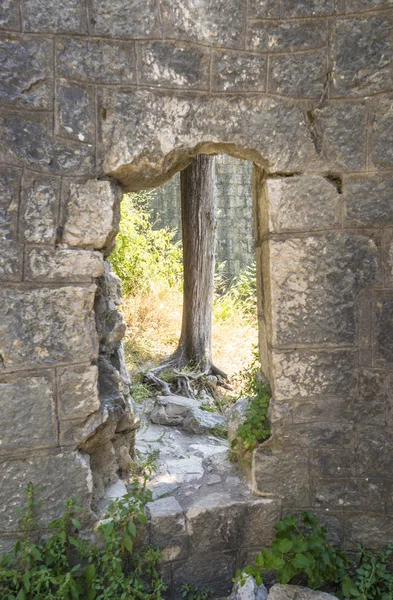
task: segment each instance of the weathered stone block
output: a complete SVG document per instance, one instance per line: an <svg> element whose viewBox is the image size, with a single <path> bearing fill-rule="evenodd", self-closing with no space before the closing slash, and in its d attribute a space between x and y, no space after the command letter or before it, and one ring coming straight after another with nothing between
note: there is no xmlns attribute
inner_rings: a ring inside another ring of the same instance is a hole
<svg viewBox="0 0 393 600"><path fill-rule="evenodd" d="M247 38L247 48L251 50L266 52L289 52L297 50L307 50L325 47L327 40L327 23L322 20L287 21L255 21L249 23Z"/></svg>
<svg viewBox="0 0 393 600"><path fill-rule="evenodd" d="M27 289L7 289L3 287L0 291L0 352L4 368L32 368L60 362L74 361L76 356L81 360L91 360L97 357L97 343L93 309L95 286L91 285L84 287L71 287Z"/></svg>
<svg viewBox="0 0 393 600"><path fill-rule="evenodd" d="M309 98L319 98L323 95L327 80L327 68L325 50L304 54L293 54L272 56L270 60L269 85L269 92L286 96Z"/></svg>
<svg viewBox="0 0 393 600"><path fill-rule="evenodd" d="M72 446L74 449L78 446L83 443L95 433L99 427L103 425L108 419L108 412L98 412L91 414L86 420L74 419L60 420L60 446Z"/></svg>
<svg viewBox="0 0 393 600"><path fill-rule="evenodd" d="M202 10L198 0L190 0L186 6L182 0L162 0L161 5L164 37L174 38L174 36L184 39L215 46L223 46L229 48L244 48L246 7L244 3L240 3L235 0L206 0Z"/></svg>
<svg viewBox="0 0 393 600"><path fill-rule="evenodd" d="M252 19L257 18L280 18L280 7L278 3L274 0L249 0L248 9L248 18Z"/></svg>
<svg viewBox="0 0 393 600"><path fill-rule="evenodd" d="M385 291L387 292L379 292L376 300L375 333L374 331L375 343L374 349L375 363L377 367L391 367L393 364L393 292Z"/></svg>
<svg viewBox="0 0 393 600"><path fill-rule="evenodd" d="M139 45L140 61L140 83L144 84L179 88L184 87L192 89L209 89L210 81L210 50L202 47L171 42L156 42L146 42Z"/></svg>
<svg viewBox="0 0 393 600"><path fill-rule="evenodd" d="M340 14L345 12L342 0L282 0L281 5L281 11L284 18L304 17L323 16Z"/></svg>
<svg viewBox="0 0 393 600"><path fill-rule="evenodd" d="M18 281L21 277L21 248L17 241L17 225L20 183L21 175L19 171L10 167L2 167L0 170L0 278L11 281Z"/></svg>
<svg viewBox="0 0 393 600"><path fill-rule="evenodd" d="M393 190L393 177L388 175L387 176L373 175L364 176L360 175L352 175L345 178L345 182L344 195L346 207L346 221L349 225L354 226L385 227L393 225L393 204L392 200Z"/></svg>
<svg viewBox="0 0 393 600"><path fill-rule="evenodd" d="M102 253L94 251L62 248L27 247L26 252L25 277L27 281L92 282L93 279L101 276L104 270Z"/></svg>
<svg viewBox="0 0 393 600"><path fill-rule="evenodd" d="M181 600L182 596L182 591L181 586L186 583L196 586L200 588L205 585L214 591L217 597L223 597L229 595L232 585L232 579L235 573L236 565L236 554L232 552L225 553L221 552L211 553L207 556L205 552L201 554L191 554L187 560L175 562L172 566L173 580L173 596L174 600Z"/></svg>
<svg viewBox="0 0 393 600"><path fill-rule="evenodd" d="M252 466L252 475L253 491L259 495L282 499L283 506L300 507L310 506L310 499L309 464L308 450L301 448L291 448L287 451L284 449L276 448L265 444L254 450Z"/></svg>
<svg viewBox="0 0 393 600"><path fill-rule="evenodd" d="M15 30L19 30L21 29L19 8L18 4L18 0L3 0L3 1L0 7L0 29Z"/></svg>
<svg viewBox="0 0 393 600"><path fill-rule="evenodd" d="M320 591L294 585L288 585L276 584L269 590L269 600L318 600L338 600L336 596Z"/></svg>
<svg viewBox="0 0 393 600"><path fill-rule="evenodd" d="M338 398L317 398L309 400L294 402L292 404L293 423L311 423L315 422L324 423L344 423L353 422L355 418L354 409L354 400L348 397Z"/></svg>
<svg viewBox="0 0 393 600"><path fill-rule="evenodd" d="M21 216L23 228L23 236L27 242L53 244L56 239L57 220L60 188L60 179L27 172L24 176L23 180Z"/></svg>
<svg viewBox="0 0 393 600"><path fill-rule="evenodd" d="M57 69L59 74L66 78L93 83L136 83L136 61L134 43L82 38L61 38L57 43Z"/></svg>
<svg viewBox="0 0 393 600"><path fill-rule="evenodd" d="M227 151L229 147L232 154L264 164L264 156L270 161L272 170L297 170L309 168L317 159L314 145L303 115L297 107L284 101L252 96L213 97L208 103L203 95L194 96L191 101L189 96L158 91L110 89L101 91L100 106L107 116L101 123L103 145L104 171L115 176L129 188L140 189L146 186L159 185L167 179L169 174L184 166L186 147L193 153L197 145L201 151ZM152 158L147 162L145 158L147 150ZM292 143L288 146L288 134L290 130ZM228 127L228 121L232 123L231 131ZM128 143L132 136L133 144Z"/></svg>
<svg viewBox="0 0 393 600"><path fill-rule="evenodd" d="M37 32L41 31L57 33L87 33L87 27L86 10L83 2L79 0L68 0L66 3L61 0L56 0L48 2L47 0L24 0L24 7L25 30Z"/></svg>
<svg viewBox="0 0 393 600"><path fill-rule="evenodd" d="M356 476L356 470L357 466L356 461L356 452L348 448L343 449L325 448L322 451L317 449L312 451L310 461L310 470L311 476L321 479L324 478L344 478Z"/></svg>
<svg viewBox="0 0 393 600"><path fill-rule="evenodd" d="M44 373L39 376L25 376L21 377L13 376L0 378L0 408L2 416L0 424L0 453L55 446L57 442L57 428L54 411L53 384L50 373Z"/></svg>
<svg viewBox="0 0 393 600"><path fill-rule="evenodd" d="M385 515L375 515L368 513L358 513L353 515L349 515L346 519L346 548L353 549L358 542L368 548L375 549L385 547L392 540L393 518Z"/></svg>
<svg viewBox="0 0 393 600"><path fill-rule="evenodd" d="M382 256L384 276L384 281L385 287L393 287L393 230L389 230L384 231L382 235Z"/></svg>
<svg viewBox="0 0 393 600"><path fill-rule="evenodd" d="M98 368L93 365L88 367L72 367L60 369L58 374L59 408L59 414L62 419L84 419L100 408L100 402L98 396Z"/></svg>
<svg viewBox="0 0 393 600"><path fill-rule="evenodd" d="M146 38L150 37L161 38L162 34L157 6L154 0L90 0L91 23L95 34L102 36L126 38Z"/></svg>
<svg viewBox="0 0 393 600"><path fill-rule="evenodd" d="M390 20L382 16L377 16L364 19L347 18L336 20L333 27L332 38L330 49L330 57L332 65L332 93L335 97L356 96L363 96L392 89L392 79L391 68L393 56L393 50L390 41L392 30L392 24Z"/></svg>
<svg viewBox="0 0 393 600"><path fill-rule="evenodd" d="M89 464L89 458L81 453L75 452L54 451L50 454L40 454L17 459L15 458L5 459L1 462L0 475L0 519L2 531L17 531L19 518L18 508L26 505L26 496L25 491L30 481L36 488L42 488L36 499L42 500L42 507L37 507L38 525L43 526L64 514L64 503L70 498L78 498L80 505L87 506L91 499L92 487L92 477ZM84 513L84 518L88 518L88 513Z"/></svg>
<svg viewBox="0 0 393 600"><path fill-rule="evenodd" d="M364 102L343 102L328 105L323 108L319 108L308 113L310 123L309 124L317 149L325 159L331 170L338 170L361 171L365 169L366 161L366 130L367 110Z"/></svg>
<svg viewBox="0 0 393 600"><path fill-rule="evenodd" d="M374 100L371 110L371 118L370 139L369 144L372 164L377 169L391 168L393 165L393 146L391 143L391 133L393 126L393 98L382 97Z"/></svg>
<svg viewBox="0 0 393 600"><path fill-rule="evenodd" d="M0 68L2 72L2 85L0 89L0 104L6 106L12 106L40 109L51 109L53 104L53 46L52 41L37 37L3 34L0 39Z"/></svg>
<svg viewBox="0 0 393 600"><path fill-rule="evenodd" d="M83 86L79 84L74 84L63 81L57 84L56 128L57 134L84 142L94 142L95 138L95 95L93 86Z"/></svg>
<svg viewBox="0 0 393 600"><path fill-rule="evenodd" d="M53 126L53 116L47 113L17 112L3 110L0 117L0 130L2 134L2 145L0 151L0 160L7 163L17 164L48 172L77 175L92 174L95 168L95 153L93 145L62 139L53 140L52 132Z"/></svg>
<svg viewBox="0 0 393 600"><path fill-rule="evenodd" d="M220 494L210 494L190 506L186 513L187 525L190 535L190 544L195 552L209 552L256 545L268 546L274 537L274 527L280 516L280 501L271 499L262 499L251 502L238 502L227 500L222 493L223 499L219 498Z"/></svg>
<svg viewBox="0 0 393 600"><path fill-rule="evenodd" d="M238 53L225 51L215 51L213 54L213 63L212 67L213 77L212 84L213 90L222 91L257 91L262 92L266 91L267 65L267 60L266 56L260 56L253 54Z"/></svg>
<svg viewBox="0 0 393 600"><path fill-rule="evenodd" d="M62 239L65 244L79 247L111 250L118 230L120 215L120 202L122 194L120 188L108 181L89 180L85 183L70 183L68 195L67 210Z"/></svg>
<svg viewBox="0 0 393 600"><path fill-rule="evenodd" d="M380 371L368 369L361 369L359 375L359 398L355 399L354 406L356 419L363 425L365 423L377 425L382 425L386 424L388 403L387 402L388 378L386 373Z"/></svg>
<svg viewBox="0 0 393 600"><path fill-rule="evenodd" d="M287 448L291 446L318 448L328 447L347 447L353 445L355 438L354 428L352 424L330 423L302 423L288 424L278 427L273 427L273 432L276 438Z"/></svg>
<svg viewBox="0 0 393 600"><path fill-rule="evenodd" d="M273 352L272 357L273 379L274 388L273 393L276 400L289 400L299 397L303 398L320 396L353 397L357 395L357 352L349 350L323 351L301 350L284 353Z"/></svg>
<svg viewBox="0 0 393 600"><path fill-rule="evenodd" d="M334 228L339 225L341 197L333 183L326 178L318 175L270 178L266 182L269 214L269 232L276 233L290 231L309 231Z"/></svg>
<svg viewBox="0 0 393 600"><path fill-rule="evenodd" d="M384 508L385 484L381 480L366 478L340 479L334 479L321 481L315 480L313 486L312 505L318 507L323 507L358 510L382 511Z"/></svg>
<svg viewBox="0 0 393 600"><path fill-rule="evenodd" d="M381 280L380 249L380 238L373 236L341 232L267 242L269 249L270 288L273 332L272 344L279 347L294 346L300 344L353 344L356 340L356 302L358 293L363 286L373 286Z"/></svg>
<svg viewBox="0 0 393 600"><path fill-rule="evenodd" d="M390 426L388 427L378 427L362 424L359 437L358 448L358 470L359 474L368 477L372 476L377 477L385 477L387 473L390 473L393 466L393 438Z"/></svg>
<svg viewBox="0 0 393 600"><path fill-rule="evenodd" d="M185 518L183 510L177 500L173 496L159 499L146 505L147 514L150 524L150 543L156 545L161 544L159 543L178 535L184 534L186 530Z"/></svg>
<svg viewBox="0 0 393 600"><path fill-rule="evenodd" d="M371 10L381 9L386 8L392 8L393 4L392 0L347 0L347 8L348 12L361 12Z"/></svg>

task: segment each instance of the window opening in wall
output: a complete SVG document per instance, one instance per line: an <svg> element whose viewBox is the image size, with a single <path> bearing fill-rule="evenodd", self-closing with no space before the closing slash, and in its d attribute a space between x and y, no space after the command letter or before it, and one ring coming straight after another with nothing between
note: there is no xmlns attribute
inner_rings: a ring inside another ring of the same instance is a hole
<svg viewBox="0 0 393 600"><path fill-rule="evenodd" d="M250 459L252 447L269 434L266 415L269 397L261 380L257 348L258 333L257 318L257 289L253 228L252 163L218 154L213 160L214 199L216 206L216 235L214 286L212 313L212 354L214 363L227 374L228 378L221 377L220 370L206 370L206 365L191 364L179 365L164 361L178 349L182 326L183 282L183 263L181 213L181 173L159 188L125 195L122 204L122 217L115 250L109 259L123 283L123 311L127 324L127 333L124 341L126 361L132 380L132 394L141 424L136 441L136 465L154 466L155 472L150 483L155 499L172 493L182 505L211 494L226 490L231 480L231 494L238 495L250 494L230 460L235 453ZM244 424L241 437L237 435L246 414L254 420L254 425Z"/></svg>

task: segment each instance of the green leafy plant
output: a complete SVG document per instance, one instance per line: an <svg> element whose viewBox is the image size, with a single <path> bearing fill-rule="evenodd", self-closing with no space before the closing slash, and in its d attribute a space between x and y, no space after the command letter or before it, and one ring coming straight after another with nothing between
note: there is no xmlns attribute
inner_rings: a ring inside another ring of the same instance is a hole
<svg viewBox="0 0 393 600"><path fill-rule="evenodd" d="M276 572L276 579L278 583L285 584L290 583L295 577L312 589L318 589L328 582L339 584L345 578L348 561L346 554L330 545L327 540L327 530L319 525L317 517L309 512L302 512L300 525L296 516L289 515L275 525L276 535L270 546L270 549L262 549L255 559L255 564L247 566L243 571L238 573L238 579L244 582L244 573L255 576L258 585L262 583L264 573L272 570Z"/></svg>
<svg viewBox="0 0 393 600"><path fill-rule="evenodd" d="M243 454L254 449L261 443L270 437L270 425L268 419L268 412L270 401L271 393L269 385L263 378L260 369L257 351L255 351L253 361L249 368L243 371L241 375L243 382L240 393L240 397L247 397L249 400L245 421L238 428L235 439L231 442L231 447L236 453Z"/></svg>
<svg viewBox="0 0 393 600"><path fill-rule="evenodd" d="M78 534L81 526L76 514L82 510L74 500L68 500L63 515L49 525L50 536L42 539L38 538L38 526L33 515L37 504L35 497L37 492L30 483L27 489L27 504L20 520L21 534L12 551L0 559L0 597L5 600L160 600L165 587L157 571L156 565L160 554L159 550L148 546L143 548L138 539L138 527L147 523L143 507L152 497L144 485L134 484L129 494L111 504L106 517L97 528L102 542L99 546L94 546Z"/></svg>
<svg viewBox="0 0 393 600"><path fill-rule="evenodd" d="M215 317L224 320L232 317L233 313L238 311L249 317L256 317L257 308L256 263L254 262L244 269L231 281L226 278L222 270L225 268L225 263L218 265L215 276L215 287L214 310Z"/></svg>
<svg viewBox="0 0 393 600"><path fill-rule="evenodd" d="M182 596L183 600L210 600L214 597L214 593L209 587L205 586L200 589L196 587L186 583L181 586Z"/></svg>
<svg viewBox="0 0 393 600"><path fill-rule="evenodd" d="M182 277L182 252L180 243L173 241L176 233L167 228L155 229L147 203L155 192L145 192L126 194L122 201L119 233L116 239L116 247L109 259L112 264L117 275L121 278L125 295L143 291L148 292L155 282L163 281L170 286L180 285Z"/></svg>
<svg viewBox="0 0 393 600"><path fill-rule="evenodd" d="M345 577L343 583L342 590L345 597L350 599L361 600L391 600L393 596L393 545L389 544L386 550L375 554L371 551L358 544L357 547L357 558L358 568L356 569L354 577Z"/></svg>

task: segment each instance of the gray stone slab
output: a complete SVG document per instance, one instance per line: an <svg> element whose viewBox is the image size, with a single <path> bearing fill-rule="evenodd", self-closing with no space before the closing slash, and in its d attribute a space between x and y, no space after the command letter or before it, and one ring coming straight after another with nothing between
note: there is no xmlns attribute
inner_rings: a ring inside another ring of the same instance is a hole
<svg viewBox="0 0 393 600"><path fill-rule="evenodd" d="M21 30L20 18L20 14L19 9L18 0L3 0L3 1L0 7L0 29L13 30Z"/></svg>
<svg viewBox="0 0 393 600"><path fill-rule="evenodd" d="M74 361L76 356L81 360L94 360L97 356L97 342L93 311L95 285L83 287L73 286L66 287L13 290L2 288L0 292L0 354L5 368L31 368L49 365L59 362Z"/></svg>
<svg viewBox="0 0 393 600"><path fill-rule="evenodd" d="M0 278L9 281L19 281L21 278L21 248L17 236L17 225L21 175L19 171L10 167L2 167L0 170Z"/></svg>
<svg viewBox="0 0 393 600"><path fill-rule="evenodd" d="M83 419L100 408L100 404L98 396L98 370L96 365L82 367L71 367L60 369L58 375L58 389L60 401L59 406L59 413L62 419L74 419L78 418Z"/></svg>
<svg viewBox="0 0 393 600"><path fill-rule="evenodd" d="M332 97L363 96L392 89L392 72L393 50L389 39L392 34L392 21L382 15L363 19L348 18L335 20L330 45L330 58L332 67Z"/></svg>
<svg viewBox="0 0 393 600"><path fill-rule="evenodd" d="M385 292L379 292L376 299L375 318L374 342L375 346L374 350L375 364L378 367L386 367L391 368L393 364L393 291L387 291Z"/></svg>
<svg viewBox="0 0 393 600"><path fill-rule="evenodd" d="M338 232L304 238L273 241L269 242L269 256L271 273L271 302L273 333L272 343L278 347L295 346L299 344L353 344L356 340L357 296L363 286L376 286L381 280L381 272L380 253L381 241L379 236Z"/></svg>
<svg viewBox="0 0 393 600"><path fill-rule="evenodd" d="M39 244L54 244L56 237L56 233L58 216L60 185L60 179L34 173L25 172L23 179L22 196L21 216L23 231L23 237L28 242Z"/></svg>
<svg viewBox="0 0 393 600"><path fill-rule="evenodd" d="M277 401L292 400L297 397L304 398L313 398L318 396L357 397L357 350L319 350L295 350L283 353L273 352L272 361L275 374L274 396Z"/></svg>
<svg viewBox="0 0 393 600"><path fill-rule="evenodd" d="M252 501L238 502L228 499L226 494L215 493L203 497L189 507L186 514L191 546L195 552L209 552L257 545L269 545L274 536L274 525L280 517L280 501L269 499L260 499ZM214 530L214 536L210 535Z"/></svg>
<svg viewBox="0 0 393 600"><path fill-rule="evenodd" d="M339 226L341 221L340 217L341 197L334 184L326 178L319 175L304 175L287 178L280 177L267 180L267 190L269 217L269 232L276 233L291 231L309 231L334 228Z"/></svg>
<svg viewBox="0 0 393 600"><path fill-rule="evenodd" d="M170 42L155 41L138 44L140 60L139 64L140 80L142 84L168 87L196 89L209 89L210 83L210 50L199 46Z"/></svg>
<svg viewBox="0 0 393 600"><path fill-rule="evenodd" d="M309 17L335 15L345 12L345 7L342 0L281 0L281 9L283 17L288 19L298 17Z"/></svg>
<svg viewBox="0 0 393 600"><path fill-rule="evenodd" d="M267 57L253 54L231 52L229 51L219 51L217 50L213 52L212 81L213 90L220 91L255 91L262 92L266 91L267 65Z"/></svg>
<svg viewBox="0 0 393 600"><path fill-rule="evenodd" d="M0 90L0 104L5 106L40 109L52 109L53 105L53 45L51 40L36 36L19 36L7 34L0 37L0 68L2 72L2 84Z"/></svg>
<svg viewBox="0 0 393 600"><path fill-rule="evenodd" d="M254 21L249 24L247 36L247 47L249 50L265 52L289 52L299 50L308 50L325 47L327 40L327 24L325 20L321 19L319 20L289 21Z"/></svg>
<svg viewBox="0 0 393 600"><path fill-rule="evenodd" d="M177 37L181 39L192 40L209 45L243 49L244 45L246 18L246 6L242 3L235 0L206 0L202 11L198 0L190 0L186 6L182 0L162 0L161 5L161 12L163 20L163 31L165 37Z"/></svg>
<svg viewBox="0 0 393 600"><path fill-rule="evenodd" d="M25 30L34 32L79 33L87 33L87 22L85 4L80 0L68 0L66 3L61 0L24 0L24 19Z"/></svg>
<svg viewBox="0 0 393 600"><path fill-rule="evenodd" d="M393 97L382 97L374 100L371 107L370 116L371 125L370 132L370 152L372 164L376 169L387 169L393 167L393 147L391 143L391 134L393 126Z"/></svg>
<svg viewBox="0 0 393 600"><path fill-rule="evenodd" d="M156 545L164 543L167 545L168 540L185 533L186 529L185 518L182 507L174 497L166 497L147 504L146 508L148 517L150 524L150 543Z"/></svg>
<svg viewBox="0 0 393 600"><path fill-rule="evenodd" d="M33 247L27 247L26 252L25 277L29 281L44 281L48 282L52 281L63 282L85 282L90 283L96 278L102 275L104 269L103 260L103 255L99 252L95 251L63 248Z"/></svg>
<svg viewBox="0 0 393 600"><path fill-rule="evenodd" d="M120 201L122 195L120 189L109 181L102 181L90 180L85 183L70 183L62 240L66 245L95 249L112 248L118 229L120 217Z"/></svg>
<svg viewBox="0 0 393 600"><path fill-rule="evenodd" d="M146 38L151 37L160 38L162 34L161 29L159 15L157 6L154 0L89 0L91 20L93 31L96 35L102 36L126 38Z"/></svg>
<svg viewBox="0 0 393 600"><path fill-rule="evenodd" d="M330 594L319 591L312 590L308 588L298 586L288 585L276 584L269 590L269 600L338 600L337 597Z"/></svg>
<svg viewBox="0 0 393 600"><path fill-rule="evenodd" d="M280 7L278 3L274 0L249 0L248 9L248 19L263 18L280 18Z"/></svg>
<svg viewBox="0 0 393 600"><path fill-rule="evenodd" d="M136 60L134 43L99 39L75 38L60 38L56 42L57 57L56 61L58 73L65 78L84 82L95 83L136 83Z"/></svg>
<svg viewBox="0 0 393 600"><path fill-rule="evenodd" d="M85 86L78 84L68 83L63 80L57 84L56 125L57 134L77 140L85 142L95 142L95 94L93 86Z"/></svg>
<svg viewBox="0 0 393 600"><path fill-rule="evenodd" d="M93 145L58 138L54 140L52 135L53 123L53 116L47 113L37 112L15 112L3 110L0 117L0 129L2 133L2 145L0 149L0 160L4 162L28 167L50 173L57 173L79 175L94 174L95 164L95 153Z"/></svg>
<svg viewBox="0 0 393 600"><path fill-rule="evenodd" d="M236 567L236 554L232 552L227 553L217 552L213 553L191 554L187 560L179 561L172 565L173 581L172 591L174 600L181 600L182 596L182 591L181 586L186 583L200 588L206 586L213 590L218 598L229 595L232 585L232 579L235 575Z"/></svg>
<svg viewBox="0 0 393 600"><path fill-rule="evenodd" d="M312 499L312 506L317 507L333 509L335 508L349 511L360 510L368 510L372 512L381 512L384 510L385 502L384 496L386 488L384 481L376 479L361 477L363 478L344 479L340 480L336 478L329 480L315 480L313 484Z"/></svg>
<svg viewBox="0 0 393 600"><path fill-rule="evenodd" d="M282 55L272 56L270 60L269 83L269 93L278 94L291 97L314 98L322 98L327 82L327 67L325 50L302 54Z"/></svg>
<svg viewBox="0 0 393 600"><path fill-rule="evenodd" d="M344 197L346 209L346 222L349 226L370 227L387 227L393 225L393 204L392 200L393 190L393 177L388 174L384 176L377 174L370 175L353 175L345 177L345 182Z"/></svg>
<svg viewBox="0 0 393 600"><path fill-rule="evenodd" d="M347 11L353 13L388 8L392 8L393 4L392 0L347 0Z"/></svg>
<svg viewBox="0 0 393 600"><path fill-rule="evenodd" d="M196 144L206 143L207 148L212 147L212 142L217 141L216 151L226 151L226 143L237 156L263 163L265 158L270 161L272 171L300 170L312 167L318 160L317 154L305 116L298 108L285 101L249 96L213 97L208 103L200 94L191 100L189 96L162 92L123 90L110 91L104 90L100 99L100 107L106 110L106 119L102 122L103 152L105 171L115 175L127 186L138 189L147 185L158 185L167 179L168 174L184 165L185 148L194 149ZM148 150L153 159L141 169L136 166ZM131 146L128 141L131 135L134 141ZM229 132L228 121L233 125ZM292 143L288 145L288 134Z"/></svg>
<svg viewBox="0 0 393 600"><path fill-rule="evenodd" d="M316 146L331 170L340 172L344 170L351 171L364 171L366 164L366 131L367 109L365 103L360 101L357 103L344 101L339 103L330 104L309 113L310 126Z"/></svg>
<svg viewBox="0 0 393 600"><path fill-rule="evenodd" d="M52 377L50 373L44 373L39 376L25 376L19 377L15 376L3 377L0 382L0 408L2 416L0 424L0 453L20 451L24 449L43 448L55 446L57 442L57 426L55 416L55 404Z"/></svg>
<svg viewBox="0 0 393 600"><path fill-rule="evenodd" d="M20 515L17 509L26 505L26 489L30 481L34 487L41 490L36 496L36 500L42 500L42 506L36 507L37 521L40 527L47 526L52 520L60 518L64 513L64 503L71 498L78 498L79 504L87 509L84 513L80 513L78 519L85 522L91 516L87 508L91 500L92 488L92 478L88 457L78 452L70 452L56 450L49 454L30 455L23 458L11 458L2 460L0 466L0 523L3 531L18 531Z"/></svg>

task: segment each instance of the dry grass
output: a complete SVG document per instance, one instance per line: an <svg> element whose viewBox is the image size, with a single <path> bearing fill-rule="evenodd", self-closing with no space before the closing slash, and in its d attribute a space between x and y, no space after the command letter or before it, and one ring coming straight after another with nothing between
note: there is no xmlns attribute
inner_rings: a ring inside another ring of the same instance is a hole
<svg viewBox="0 0 393 600"><path fill-rule="evenodd" d="M151 292L143 294L137 294L124 299L122 309L127 322L127 331L125 343L127 366L132 374L145 370L160 363L164 357L169 355L176 349L180 334L182 310L182 294L179 289L156 285ZM234 306L224 311L218 309L213 312L213 356L215 364L227 372L230 377L249 365L253 358L252 351L257 341L257 322L256 318L248 316L238 307Z"/></svg>

